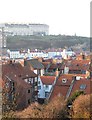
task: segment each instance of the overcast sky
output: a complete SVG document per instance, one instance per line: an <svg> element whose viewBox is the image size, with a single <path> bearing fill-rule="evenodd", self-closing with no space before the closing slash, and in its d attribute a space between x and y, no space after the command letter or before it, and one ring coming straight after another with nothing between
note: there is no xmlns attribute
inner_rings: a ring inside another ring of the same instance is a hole
<svg viewBox="0 0 92 120"><path fill-rule="evenodd" d="M92 0L0 0L0 23L8 22L27 23L41 23L48 24L50 28L49 29L49 33L52 34L59 34L74 35L76 32L76 35L81 36L90 36L90 1Z"/></svg>

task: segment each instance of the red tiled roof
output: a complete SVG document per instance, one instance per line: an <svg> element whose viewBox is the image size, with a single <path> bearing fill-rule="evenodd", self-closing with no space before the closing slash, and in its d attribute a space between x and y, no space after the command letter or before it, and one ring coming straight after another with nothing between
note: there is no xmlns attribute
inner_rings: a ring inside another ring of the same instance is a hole
<svg viewBox="0 0 92 120"><path fill-rule="evenodd" d="M6 76L8 77L12 80L17 83L18 86L22 86L24 88L30 88L31 86L31 85L27 83L23 80L17 76L13 76L15 75L13 74ZM5 79L6 79L5 75L4 78Z"/></svg>
<svg viewBox="0 0 92 120"><path fill-rule="evenodd" d="M81 90L83 89L80 89L80 85L85 84L86 86L85 90L84 88L83 91L87 94L90 94L91 90L90 92L90 78L88 81L86 78L82 78L84 79L76 80L72 90L71 95L72 95L74 91L79 90Z"/></svg>
<svg viewBox="0 0 92 120"><path fill-rule="evenodd" d="M55 77L56 76L42 76L40 77L43 84L48 85L52 85L54 83Z"/></svg>
<svg viewBox="0 0 92 120"><path fill-rule="evenodd" d="M18 63L13 63L15 64L8 64L2 65L2 75L13 74L14 75L21 76L21 78L34 77L38 76L37 75L27 67L23 67L22 65ZM26 75L27 75L27 76L26 77Z"/></svg>
<svg viewBox="0 0 92 120"><path fill-rule="evenodd" d="M80 76L84 78L85 78L85 75L83 74L62 74L57 81L55 85L52 93L50 99L51 99L58 95L59 94L63 95L65 97L70 86L74 76ZM66 79L67 80L65 84L64 82L63 84L62 79ZM83 82L83 81L82 80L82 82Z"/></svg>
<svg viewBox="0 0 92 120"><path fill-rule="evenodd" d="M70 85L73 78L73 76L76 76L73 74L62 74L59 78L56 84L57 85ZM62 83L62 79L66 79L68 81L66 83Z"/></svg>
<svg viewBox="0 0 92 120"><path fill-rule="evenodd" d="M55 97L60 94L61 95L65 97L69 88L69 86L58 86L56 84L51 95L50 100L51 100Z"/></svg>
<svg viewBox="0 0 92 120"><path fill-rule="evenodd" d="M69 70L88 70L90 66L89 62L91 61L89 60L65 60L61 68L62 69L64 69L65 66L69 67Z"/></svg>
<svg viewBox="0 0 92 120"><path fill-rule="evenodd" d="M2 79L4 80L8 77L14 81L19 85L20 85L25 88L27 88L31 86L22 79L26 79L25 78L37 77L37 75L32 71L28 68L27 67L23 67L22 65L18 63L13 63L15 64L6 64L2 65Z"/></svg>
<svg viewBox="0 0 92 120"><path fill-rule="evenodd" d="M58 95L59 94L63 95L65 97L69 88L72 81L72 77L75 75L69 74L62 74L59 78L55 86L54 87L53 91L50 98L51 99ZM62 82L62 79L67 79L67 82L65 83Z"/></svg>
<svg viewBox="0 0 92 120"><path fill-rule="evenodd" d="M0 78L0 86L2 89L4 82L2 79L3 78Z"/></svg>

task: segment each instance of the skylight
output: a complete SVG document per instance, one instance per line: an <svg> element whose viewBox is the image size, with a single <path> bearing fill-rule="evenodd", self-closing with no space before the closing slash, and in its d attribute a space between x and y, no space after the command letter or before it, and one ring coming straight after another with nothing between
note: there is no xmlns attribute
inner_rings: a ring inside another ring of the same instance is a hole
<svg viewBox="0 0 92 120"><path fill-rule="evenodd" d="M84 90L86 88L86 84L81 84L80 87L80 89Z"/></svg>

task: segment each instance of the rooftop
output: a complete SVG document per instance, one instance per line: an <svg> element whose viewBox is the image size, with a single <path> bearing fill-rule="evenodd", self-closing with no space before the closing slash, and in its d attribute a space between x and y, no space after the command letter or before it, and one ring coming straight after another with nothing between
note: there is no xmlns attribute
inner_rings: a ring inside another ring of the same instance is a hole
<svg viewBox="0 0 92 120"><path fill-rule="evenodd" d="M48 85L52 85L53 84L55 80L55 76L42 76L40 77L43 84Z"/></svg>

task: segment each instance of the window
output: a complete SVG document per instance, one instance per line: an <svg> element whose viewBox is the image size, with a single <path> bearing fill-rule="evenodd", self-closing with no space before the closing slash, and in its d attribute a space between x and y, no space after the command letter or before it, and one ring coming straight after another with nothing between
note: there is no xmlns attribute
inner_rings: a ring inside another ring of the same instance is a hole
<svg viewBox="0 0 92 120"><path fill-rule="evenodd" d="M40 97L40 94L38 94L38 97Z"/></svg>
<svg viewBox="0 0 92 120"><path fill-rule="evenodd" d="M40 81L38 81L38 84L40 84Z"/></svg>
<svg viewBox="0 0 92 120"><path fill-rule="evenodd" d="M28 90L28 93L30 93L30 90Z"/></svg>
<svg viewBox="0 0 92 120"><path fill-rule="evenodd" d="M37 86L37 82L35 82L35 86Z"/></svg>
<svg viewBox="0 0 92 120"><path fill-rule="evenodd" d="M10 83L6 82L6 86L9 86L9 84Z"/></svg>
<svg viewBox="0 0 92 120"><path fill-rule="evenodd" d="M37 91L37 86L35 86L35 91Z"/></svg>
<svg viewBox="0 0 92 120"><path fill-rule="evenodd" d="M62 83L66 83L67 81L67 79L65 77L63 80L62 78Z"/></svg>
<svg viewBox="0 0 92 120"><path fill-rule="evenodd" d="M28 99L28 104L30 104L30 99Z"/></svg>
<svg viewBox="0 0 92 120"><path fill-rule="evenodd" d="M6 88L10 87L9 86L9 83L7 81L6 83Z"/></svg>
<svg viewBox="0 0 92 120"><path fill-rule="evenodd" d="M45 92L45 97L48 98L49 94L49 92Z"/></svg>
<svg viewBox="0 0 92 120"><path fill-rule="evenodd" d="M47 85L45 85L45 88L48 89L50 87Z"/></svg>
<svg viewBox="0 0 92 120"><path fill-rule="evenodd" d="M6 93L6 96L8 100L9 98L9 93Z"/></svg>
<svg viewBox="0 0 92 120"><path fill-rule="evenodd" d="M12 87L12 91L14 92L15 91L15 87Z"/></svg>
<svg viewBox="0 0 92 120"><path fill-rule="evenodd" d="M84 70L82 70L82 74L86 74L86 71Z"/></svg>
<svg viewBox="0 0 92 120"><path fill-rule="evenodd" d="M42 89L41 88L41 86L38 86L38 90Z"/></svg>
<svg viewBox="0 0 92 120"><path fill-rule="evenodd" d="M14 86L14 82L12 82L12 86Z"/></svg>
<svg viewBox="0 0 92 120"><path fill-rule="evenodd" d="M81 84L80 87L80 89L84 90L86 88L86 84Z"/></svg>

